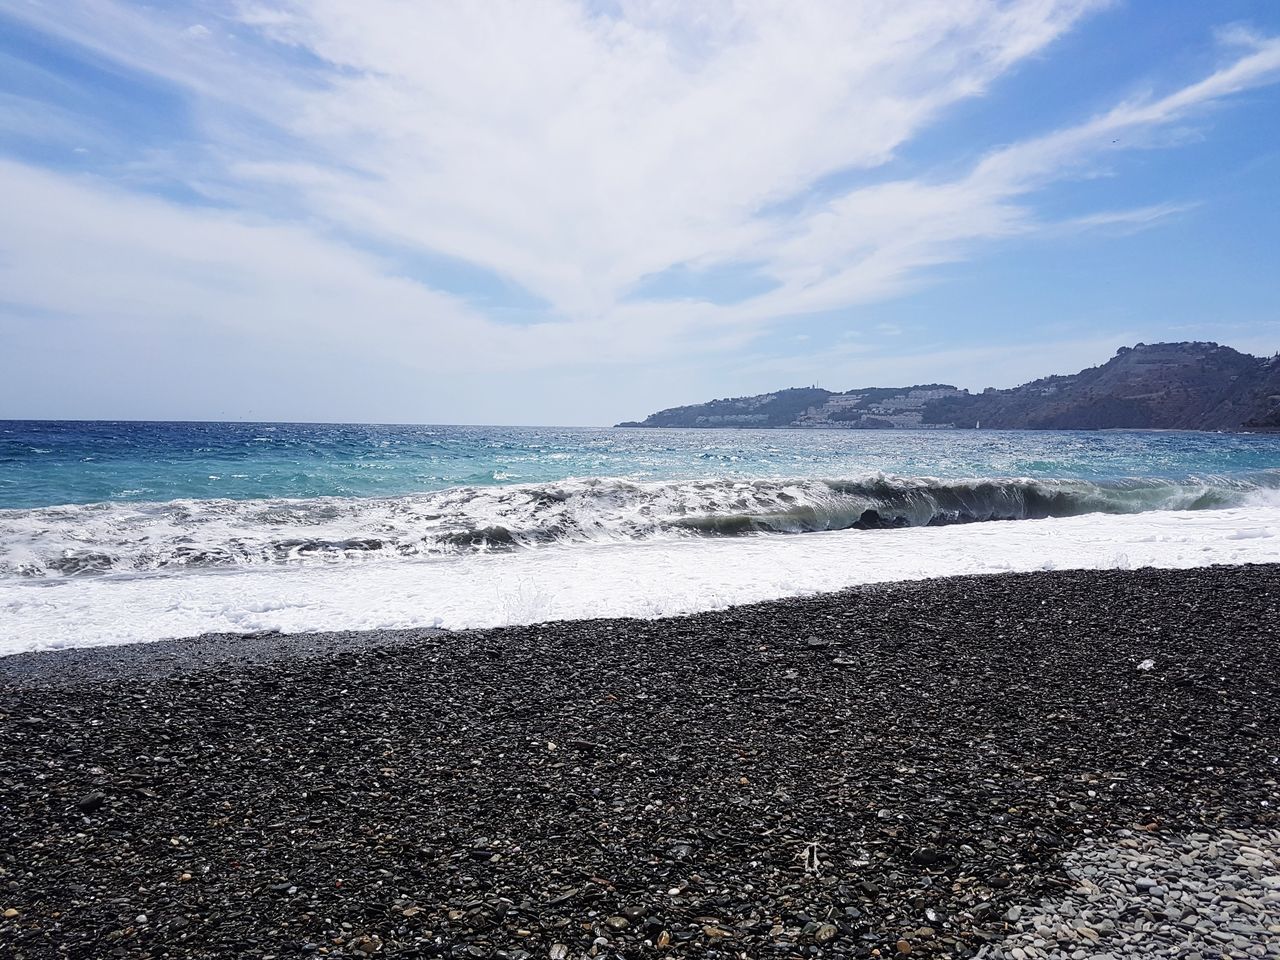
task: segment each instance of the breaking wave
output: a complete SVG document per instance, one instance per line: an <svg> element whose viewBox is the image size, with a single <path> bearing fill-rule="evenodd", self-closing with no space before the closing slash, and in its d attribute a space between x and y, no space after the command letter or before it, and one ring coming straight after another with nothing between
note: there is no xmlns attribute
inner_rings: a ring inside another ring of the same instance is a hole
<svg viewBox="0 0 1280 960"><path fill-rule="evenodd" d="M431 493L397 497L246 500L177 500L161 503L107 503L0 511L0 577L67 577L284 563L333 563L384 558L424 557L527 548L553 543L628 541L667 537L732 536L920 526L1166 510L1201 510L1241 506L1280 490L1280 469L1230 477L1194 477L1178 480L1131 478L1103 482L1017 478L945 479L880 475L848 480L779 479L646 482L604 478L492 487L458 487Z"/></svg>

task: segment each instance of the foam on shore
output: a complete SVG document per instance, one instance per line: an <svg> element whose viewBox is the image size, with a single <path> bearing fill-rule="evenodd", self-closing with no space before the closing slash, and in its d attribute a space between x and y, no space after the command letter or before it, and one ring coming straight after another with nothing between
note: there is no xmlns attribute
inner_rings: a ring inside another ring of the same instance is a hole
<svg viewBox="0 0 1280 960"><path fill-rule="evenodd" d="M1280 504L1256 504L1247 508L1194 512L1160 512L870 531L845 531L738 539L692 539L545 547L534 550L386 563L270 566L173 574L0 582L0 655L50 648L104 645L224 632L347 630L433 626L456 629L599 617L654 618L873 583L967 574L1056 569L1187 568L1209 565L1280 562Z"/></svg>
<svg viewBox="0 0 1280 960"><path fill-rule="evenodd" d="M1207 475L1172 479L1134 477L1097 480L1014 477L943 478L876 474L852 479L712 479L642 482L621 478L581 478L548 483L454 488L409 496L370 498L328 496L303 499L184 499L146 503L113 501L0 511L0 578L76 578L268 565L410 560L572 544L589 545L644 540L743 537L765 534L910 527L1162 511L1201 511L1274 503L1280 495L1280 470L1270 469L1225 476Z"/></svg>

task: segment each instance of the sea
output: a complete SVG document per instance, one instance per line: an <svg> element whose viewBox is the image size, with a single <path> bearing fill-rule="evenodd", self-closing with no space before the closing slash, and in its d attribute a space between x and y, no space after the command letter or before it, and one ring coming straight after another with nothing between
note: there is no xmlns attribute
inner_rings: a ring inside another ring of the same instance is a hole
<svg viewBox="0 0 1280 960"><path fill-rule="evenodd" d="M1197 432L706 430L338 424L0 421L0 655L39 649L149 641L207 633L494 626L590 617L659 617L885 581L988 572L1280 561L1280 436Z"/></svg>

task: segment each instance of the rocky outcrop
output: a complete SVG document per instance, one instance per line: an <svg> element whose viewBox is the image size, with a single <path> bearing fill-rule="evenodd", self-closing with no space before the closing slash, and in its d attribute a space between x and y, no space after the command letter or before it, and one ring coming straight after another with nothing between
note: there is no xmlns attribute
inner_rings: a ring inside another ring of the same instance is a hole
<svg viewBox="0 0 1280 960"><path fill-rule="evenodd" d="M816 388L794 389L759 396L717 400L707 404L672 408L621 426L672 427L816 427L854 429L897 428L1092 429L1280 430L1280 355L1264 360L1209 341L1126 346L1104 364L1071 375L1047 377L1003 391L990 388L977 395L942 383L895 388L872 388L836 393Z"/></svg>

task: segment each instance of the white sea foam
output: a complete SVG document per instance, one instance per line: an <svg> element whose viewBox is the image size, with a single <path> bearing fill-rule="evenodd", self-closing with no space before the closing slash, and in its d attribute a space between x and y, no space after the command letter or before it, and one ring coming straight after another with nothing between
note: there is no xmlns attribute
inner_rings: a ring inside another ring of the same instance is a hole
<svg viewBox="0 0 1280 960"><path fill-rule="evenodd" d="M1161 511L1119 516L1096 515L1015 522L741 538L688 538L550 545L536 550L406 559L382 563L241 566L144 575L0 580L0 654L54 647L103 645L213 632L296 631L437 626L463 628L606 616L656 617L831 590L859 584L961 574L1052 569L1156 566L1173 568L1280 561L1280 503L1190 512Z"/></svg>
<svg viewBox="0 0 1280 960"><path fill-rule="evenodd" d="M872 475L849 479L719 479L640 482L621 478L584 478L534 484L450 488L430 493L380 498L325 497L308 499L181 499L156 503L111 502L0 511L0 576L71 577L209 567L364 562L558 544L804 532L1064 517L1093 513L1124 514L1155 510L1201 510L1238 506L1264 495L1276 500L1280 470L1231 477L1133 478L1106 481L1005 477L958 479Z"/></svg>

